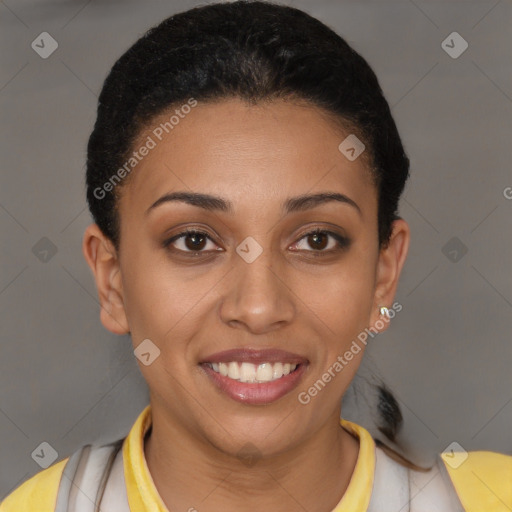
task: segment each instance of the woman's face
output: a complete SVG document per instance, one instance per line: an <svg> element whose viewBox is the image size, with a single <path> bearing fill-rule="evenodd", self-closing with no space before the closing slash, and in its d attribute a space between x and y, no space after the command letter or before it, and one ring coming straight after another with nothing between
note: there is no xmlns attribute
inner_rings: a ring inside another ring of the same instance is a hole
<svg viewBox="0 0 512 512"><path fill-rule="evenodd" d="M143 157L120 192L120 248L107 280L111 289L104 293L102 320L112 332L131 332L134 349L144 340L150 364L138 363L149 386L154 413L166 418L174 428L208 442L228 453L237 453L248 441L262 453L277 453L304 440L339 417L340 400L360 364L364 346L348 360L344 356L362 331L380 319L378 307L392 304L398 276L407 248L406 224L398 220L396 231L402 230L402 248L399 234L385 251L379 251L377 224L377 193L369 172L366 152L351 162L337 147L350 134L316 108L280 100L251 106L235 98L208 104L200 102L167 133L157 127L169 120L172 111L153 120L147 131L141 134L139 147L151 137L156 145ZM312 392L307 392L330 369L331 378ZM187 229L205 233L181 235ZM342 370L334 363L343 359ZM338 198L328 200L319 193ZM324 233L307 235L316 229ZM180 192L181 200L171 198Z"/></svg>

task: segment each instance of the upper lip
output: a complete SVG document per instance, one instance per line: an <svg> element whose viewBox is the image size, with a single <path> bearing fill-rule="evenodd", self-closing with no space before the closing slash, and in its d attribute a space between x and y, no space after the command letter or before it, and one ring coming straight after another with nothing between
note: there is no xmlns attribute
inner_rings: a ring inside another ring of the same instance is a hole
<svg viewBox="0 0 512 512"><path fill-rule="evenodd" d="M222 351L212 354L203 359L201 363L217 363L221 362L226 363L235 361L238 362L247 362L255 364L260 364L268 362L273 363L280 362L294 364L303 364L309 362L306 358L294 353L278 349L258 349L239 348Z"/></svg>

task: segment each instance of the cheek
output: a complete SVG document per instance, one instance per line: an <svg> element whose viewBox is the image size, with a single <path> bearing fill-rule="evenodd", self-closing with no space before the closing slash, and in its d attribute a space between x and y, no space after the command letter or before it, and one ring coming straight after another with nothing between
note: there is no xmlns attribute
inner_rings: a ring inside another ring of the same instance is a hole
<svg viewBox="0 0 512 512"><path fill-rule="evenodd" d="M374 289L374 274L375 270L373 261L354 253L343 262L335 266L330 270L305 279L301 276L297 281L294 291L307 307L324 322L328 333L336 338L339 344L346 340L348 336L355 335L367 326L370 318Z"/></svg>
<svg viewBox="0 0 512 512"><path fill-rule="evenodd" d="M171 264L164 251L145 251L141 249L137 252L133 251L122 263L123 287L125 306L134 345L149 337L163 352L172 342L173 352L179 349L180 340L186 340L198 325L197 318L203 314L208 301L205 294L215 286L217 272L199 273L192 268L179 269Z"/></svg>
<svg viewBox="0 0 512 512"><path fill-rule="evenodd" d="M315 278L315 286L304 287L299 293L308 299L304 301L306 307L308 322L315 325L315 331L321 334L322 343L316 350L315 359L308 385L304 391L310 396L322 395L322 399L316 402L317 407L326 411L334 404L338 404L339 399L343 395L353 379L361 363L367 345L358 338L369 325L371 308L373 301L373 282L370 269L364 265L347 266L322 279Z"/></svg>
<svg viewBox="0 0 512 512"><path fill-rule="evenodd" d="M180 301L179 296L181 288L171 275L166 275L163 263L142 249L134 246L131 250L126 248L121 263L121 270L123 277L123 292L125 308L134 344L138 343L142 339L148 338L156 341L160 338L165 330L169 330L176 321L175 316L179 314ZM126 246L130 245L130 239L125 239Z"/></svg>
<svg viewBox="0 0 512 512"><path fill-rule="evenodd" d="M138 243L133 233L124 233L121 266L125 307L134 346L149 337L164 353L172 346L172 353L185 352L187 342L207 320L217 322L210 316L220 298L217 292L228 269L222 265L175 266L165 250ZM373 296L375 263L372 258L373 252L361 240L336 263L317 268L314 272L298 268L287 270L288 285L292 291L287 299L296 302L298 311L303 309L304 316L293 321L316 326L329 342L323 347L330 353L344 351L344 346L351 343L352 339L368 325Z"/></svg>

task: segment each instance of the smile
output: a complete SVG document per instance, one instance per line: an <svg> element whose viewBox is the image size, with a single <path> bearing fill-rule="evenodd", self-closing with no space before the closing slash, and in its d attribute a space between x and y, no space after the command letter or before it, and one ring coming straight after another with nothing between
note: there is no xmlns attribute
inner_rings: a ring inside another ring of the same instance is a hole
<svg viewBox="0 0 512 512"><path fill-rule="evenodd" d="M260 383L271 382L280 379L294 371L298 365L294 364L278 362L273 363L269 362L254 364L247 362L242 362L232 361L230 362L208 363L208 366L217 373L223 376L236 381L246 383Z"/></svg>
<svg viewBox="0 0 512 512"><path fill-rule="evenodd" d="M238 348L210 354L201 359L199 363L211 383L221 394L241 403L255 405L267 405L280 399L292 392L303 378L309 365L308 359L303 356L282 350L268 348L264 349Z"/></svg>

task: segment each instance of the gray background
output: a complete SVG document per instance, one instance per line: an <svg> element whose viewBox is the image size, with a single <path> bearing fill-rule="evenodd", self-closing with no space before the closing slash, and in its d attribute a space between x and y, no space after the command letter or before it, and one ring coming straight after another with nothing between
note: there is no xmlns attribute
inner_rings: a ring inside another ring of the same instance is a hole
<svg viewBox="0 0 512 512"><path fill-rule="evenodd" d="M510 428L512 417L511 329L512 285L511 223L512 203L503 192L512 185L511 160L512 88L510 28L512 20L512 1L289 1L323 20L345 37L372 65L387 96L411 160L411 178L400 211L412 227L412 244L397 297L404 306L387 332L371 342L359 387L379 374L395 392L406 418L400 442L411 458L421 463L456 439L466 449L486 449L512 454ZM1 127L0 246L0 349L0 497L40 470L30 454L45 440L57 451L59 461L87 442L105 442L124 436L148 400L147 387L138 370L129 339L105 332L99 321L99 307L92 276L81 254L81 238L90 218L85 206L84 181L85 146L95 118L97 95L110 66L145 30L169 15L200 3L192 1L122 1L6 0L0 3L1 72L0 81ZM344 417L361 422L371 430L372 398L355 401L351 391ZM44 30L57 40L59 47L48 59L41 59L30 44ZM441 42L456 30L470 45L456 60L443 51ZM51 252L44 236L54 244L56 253Z"/></svg>

